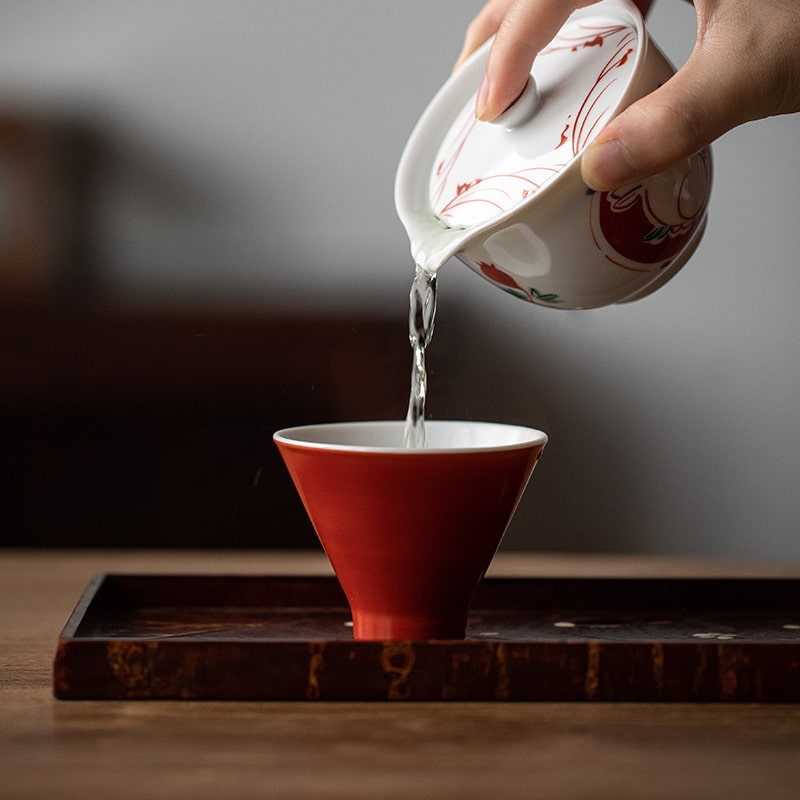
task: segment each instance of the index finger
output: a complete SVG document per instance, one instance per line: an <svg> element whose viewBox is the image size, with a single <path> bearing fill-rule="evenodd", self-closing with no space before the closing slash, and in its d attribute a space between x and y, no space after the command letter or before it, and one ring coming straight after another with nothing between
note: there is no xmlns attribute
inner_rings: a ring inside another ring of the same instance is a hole
<svg viewBox="0 0 800 800"><path fill-rule="evenodd" d="M454 73L461 66L463 62L485 42L497 32L509 8L515 0L488 0L467 28L462 49L453 69Z"/></svg>
<svg viewBox="0 0 800 800"><path fill-rule="evenodd" d="M493 120L505 111L517 98L525 87L536 55L550 43L571 13L577 9L595 4L599 0L514 0L503 18L490 51L487 63L485 80L480 92L476 109L477 118L486 121Z"/></svg>

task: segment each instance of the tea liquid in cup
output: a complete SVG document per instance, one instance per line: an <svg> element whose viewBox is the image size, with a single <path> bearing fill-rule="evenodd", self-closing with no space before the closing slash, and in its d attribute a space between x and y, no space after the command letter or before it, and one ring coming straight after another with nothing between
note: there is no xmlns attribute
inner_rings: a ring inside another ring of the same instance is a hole
<svg viewBox="0 0 800 800"><path fill-rule="evenodd" d="M504 535L548 438L543 432L525 427L495 423L427 420L426 425L427 447L411 449L404 444L404 421L382 421L324 424L281 429L273 437L350 605L356 640L403 640L464 639L470 601Z"/></svg>

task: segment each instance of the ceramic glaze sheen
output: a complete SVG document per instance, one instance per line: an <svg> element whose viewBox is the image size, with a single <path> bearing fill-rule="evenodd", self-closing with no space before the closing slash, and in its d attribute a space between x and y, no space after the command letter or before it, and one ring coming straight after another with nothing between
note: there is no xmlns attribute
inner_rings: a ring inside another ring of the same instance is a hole
<svg viewBox="0 0 800 800"><path fill-rule="evenodd" d="M531 429L487 423L429 421L429 448L408 450L403 444L403 422L345 424L277 432L275 440L321 542L353 611L354 638L400 640L463 639L471 597L500 543L548 437Z"/></svg>
<svg viewBox="0 0 800 800"><path fill-rule="evenodd" d="M530 119L508 128L501 119L495 123L480 123L474 114L475 94L470 98L445 136L435 159L430 181L429 198L437 219L452 228L466 228L495 218L534 196L570 164L610 119L631 78L639 44L635 29L605 16L568 21L553 42L538 55L534 70L537 76L534 90L539 99Z"/></svg>
<svg viewBox="0 0 800 800"><path fill-rule="evenodd" d="M675 71L647 35L641 13L630 0L604 0L574 12L551 43L536 57L525 98L526 114L513 106L499 124L475 120L475 96L484 74L491 41L478 50L437 93L415 126L400 160L395 186L395 204L409 237L414 263L434 273L453 255L498 288L535 305L564 309L592 308L643 298L678 273L697 247L705 227L712 172L711 151L706 148L653 177L607 192L590 191L581 178L581 159L586 148L617 114L670 79Z"/></svg>

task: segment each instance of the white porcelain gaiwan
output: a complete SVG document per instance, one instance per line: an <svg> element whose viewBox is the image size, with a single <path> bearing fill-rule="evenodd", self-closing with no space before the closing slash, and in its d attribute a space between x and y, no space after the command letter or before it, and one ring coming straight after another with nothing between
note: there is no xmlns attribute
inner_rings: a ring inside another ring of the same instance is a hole
<svg viewBox="0 0 800 800"><path fill-rule="evenodd" d="M534 63L528 85L520 98L497 122L477 122L474 109L491 42L482 47L439 90L412 132L398 166L395 188L395 206L408 234L415 263L434 273L453 255L500 288L532 303L561 309L585 309L634 300L647 295L674 275L692 255L704 231L711 180L711 154L708 148L655 177L609 192L590 191L580 178L580 157L587 146L616 114L669 79L675 71L649 38L640 12L630 0L607 0L576 11Z"/></svg>

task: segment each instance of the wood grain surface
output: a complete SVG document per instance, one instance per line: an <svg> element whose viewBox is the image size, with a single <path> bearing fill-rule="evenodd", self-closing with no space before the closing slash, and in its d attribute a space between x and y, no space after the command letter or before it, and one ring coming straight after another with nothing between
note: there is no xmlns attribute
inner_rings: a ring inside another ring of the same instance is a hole
<svg viewBox="0 0 800 800"><path fill-rule="evenodd" d="M723 797L791 798L798 796L800 752L800 706L792 704L502 703L386 703L58 701L52 695L52 665L57 637L93 574L108 572L148 573L330 574L326 562L318 554L124 551L4 551L0 561L0 798L82 797L279 798L476 797L562 798ZM570 557L500 554L492 567L495 575L543 576L661 576L800 577L800 565L761 565L636 558Z"/></svg>
<svg viewBox="0 0 800 800"><path fill-rule="evenodd" d="M800 580L732 578L485 578L472 601L464 640L424 641L354 641L350 609L336 578L323 576L159 575L107 575L93 578L61 634L54 664L54 692L59 699L395 700L800 702Z"/></svg>

